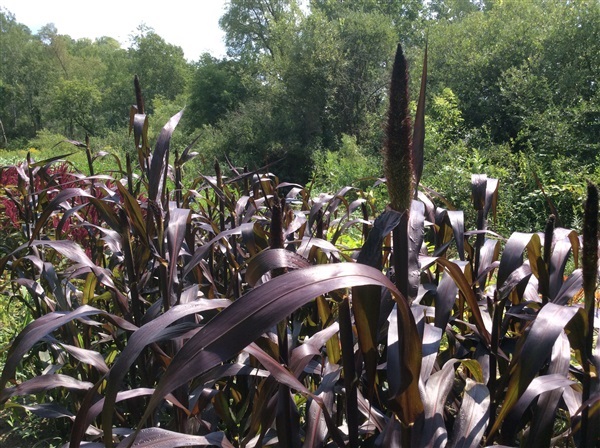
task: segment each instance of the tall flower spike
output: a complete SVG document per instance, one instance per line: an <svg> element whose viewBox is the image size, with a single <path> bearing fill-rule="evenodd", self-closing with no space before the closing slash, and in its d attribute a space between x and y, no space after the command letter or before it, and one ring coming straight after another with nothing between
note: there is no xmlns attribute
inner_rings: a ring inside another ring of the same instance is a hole
<svg viewBox="0 0 600 448"><path fill-rule="evenodd" d="M409 111L408 78L407 64L400 43L397 50L393 67L390 91L390 99L386 137L384 148L384 170L387 181L387 185L391 209L402 212L409 212L413 189L412 142L411 122Z"/></svg>

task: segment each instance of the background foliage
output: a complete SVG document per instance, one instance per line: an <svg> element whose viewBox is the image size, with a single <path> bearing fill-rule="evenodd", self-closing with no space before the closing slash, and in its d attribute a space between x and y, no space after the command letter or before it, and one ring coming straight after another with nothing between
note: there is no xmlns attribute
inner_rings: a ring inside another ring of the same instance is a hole
<svg viewBox="0 0 600 448"><path fill-rule="evenodd" d="M519 214L504 214L494 226L501 231L539 228L548 212L556 213L561 224L577 226L582 217L572 207L582 201L583 175L595 176L600 131L598 43L600 8L597 2L458 0L379 2L368 0L345 2L322 0L299 4L294 0L233 0L221 19L229 54L221 59L205 54L197 61L185 61L181 49L168 43L147 26L140 25L124 49L111 37L75 40L61 34L51 23L34 34L5 10L0 11L0 120L3 126L0 150L23 150L32 147L38 133L43 131L82 141L87 133L102 140L116 132L120 136L128 106L132 72L138 74L145 87L146 110L159 125L184 106L188 109L180 127L185 136L199 136L202 156L195 161L196 169L210 170L215 158L252 169L274 162L281 177L303 183L313 177L322 178L327 167L318 165L320 151L338 152L346 146L344 136L353 138L367 159L357 179L378 159L383 137L381 124L391 61L396 42L403 42L413 77L411 92L415 98L424 42L430 46L427 121L427 163L444 166L443 171L427 170L423 183L446 197L453 207L468 209L468 199L463 193L472 173L484 171L499 178L506 190L499 208L518 208ZM150 131L156 137L160 128ZM555 197L559 188L562 200ZM334 184L346 183L332 178Z"/></svg>

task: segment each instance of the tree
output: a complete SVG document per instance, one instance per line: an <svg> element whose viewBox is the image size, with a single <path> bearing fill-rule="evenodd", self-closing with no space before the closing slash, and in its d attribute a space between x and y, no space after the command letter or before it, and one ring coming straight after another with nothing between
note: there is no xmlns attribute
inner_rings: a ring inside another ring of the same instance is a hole
<svg viewBox="0 0 600 448"><path fill-rule="evenodd" d="M430 16L435 20L447 20L454 21L459 20L474 12L483 11L487 2L483 0L431 0L429 3L428 8Z"/></svg>
<svg viewBox="0 0 600 448"><path fill-rule="evenodd" d="M93 85L80 80L72 80L64 79L55 87L52 98L52 104L50 116L63 125L63 133L70 138L80 138L84 137L86 133L92 135L96 133L97 110L100 103L100 91ZM85 133L76 133L76 126L80 127Z"/></svg>
<svg viewBox="0 0 600 448"><path fill-rule="evenodd" d="M335 26L321 14L313 13L299 23L297 32L288 38L286 57L276 58L277 78L273 90L273 98L277 111L276 115L285 123L286 132L293 136L300 147L305 148L322 144L327 145L335 143L335 132L331 118L335 113L333 99L336 79L342 64L342 55L339 43L339 33ZM311 154L306 154L308 160Z"/></svg>
<svg viewBox="0 0 600 448"><path fill-rule="evenodd" d="M389 17L378 12L349 12L338 20L341 50L343 57L340 74L336 79L334 106L333 110L337 111L336 118L336 133L356 136L359 144L379 148L381 140L379 119L383 114L384 101L389 83L389 63L397 42L393 24Z"/></svg>
<svg viewBox="0 0 600 448"><path fill-rule="evenodd" d="M242 101L247 100L252 90L256 89L256 80L251 77L247 65L241 62L230 59L217 59L206 53L199 59L191 81L189 104L187 109L186 118L190 126L198 128L206 124L213 125L229 111L236 109Z"/></svg>
<svg viewBox="0 0 600 448"><path fill-rule="evenodd" d="M226 44L228 48L228 54L233 57L244 57L253 59L265 54L273 58L280 56L283 50L285 39L286 29L294 27L296 19L301 13L295 0L231 0L227 11L220 20L220 25L226 34Z"/></svg>
<svg viewBox="0 0 600 448"><path fill-rule="evenodd" d="M457 94L467 129L487 129L495 143L509 143L514 150L542 150L577 158L588 163L595 154L599 119L597 79L600 75L600 60L598 42L600 34L600 4L596 2L522 2L509 0L502 2L467 3L476 9L460 19L452 18L439 21L430 29L430 92L439 92L448 86Z"/></svg>
<svg viewBox="0 0 600 448"><path fill-rule="evenodd" d="M32 137L42 126L42 111L45 103L41 99L51 84L55 74L39 40L34 37L29 29L15 20L14 15L0 8L0 119L3 124L6 141L20 137Z"/></svg>
<svg viewBox="0 0 600 448"><path fill-rule="evenodd" d="M107 127L113 129L117 127L122 126L129 112L129 108L132 103L133 81L134 70L132 69L128 51L122 48L118 41L109 37L102 37L95 40L92 50L101 62L104 69L99 75L97 82L101 90L101 103L99 107L103 122Z"/></svg>
<svg viewBox="0 0 600 448"><path fill-rule="evenodd" d="M245 118L244 122L255 120L266 121L265 115L278 119L268 136L270 141L260 145L271 155L265 160L291 159L289 173L300 181L308 175L313 151L321 147L337 149L344 134L355 138L359 144L378 150L381 142L381 109L388 84L388 66L398 39L399 14L406 18L420 10L422 3L416 0L386 3L365 0L357 2L314 1L309 12L301 10L294 0L234 0L220 22L226 32L229 54L237 61L256 70L254 77L260 86L249 100L255 105L236 109L238 114L254 109L260 103L260 109L269 108L269 113ZM218 83L225 84L222 72L217 72L215 64L208 63L202 70L206 70L204 84L215 81L218 73L222 73ZM217 126L229 129L230 124L216 122ZM306 173L299 172L298 166L307 167ZM213 91L222 93L226 90L219 87ZM211 104L218 103L211 98ZM258 129L260 125L248 129Z"/></svg>
<svg viewBox="0 0 600 448"><path fill-rule="evenodd" d="M507 70L520 66L531 58L535 58L542 48L543 37L557 17L554 12L554 2L524 2L508 0L496 4L487 11L472 12L459 21L451 20L442 20L431 27L429 35L430 51L429 80L432 92L437 92L448 86L459 98L466 125L472 128L488 127L495 142L503 142L516 138L519 130L511 116L507 114L506 104L501 93L500 81Z"/></svg>
<svg viewBox="0 0 600 448"><path fill-rule="evenodd" d="M132 71L139 76L146 101L150 112L152 108L152 99L159 94L166 99L173 100L186 89L190 74L190 70L181 47L169 44L151 28L141 25L138 29L138 34L132 37L132 41L129 50Z"/></svg>
<svg viewBox="0 0 600 448"><path fill-rule="evenodd" d="M498 178L504 186L502 201L508 200L516 212L502 224L506 228L530 229L543 224L550 210L548 198L552 200L563 225L576 226L579 197L586 176L592 176L600 147L597 140L600 133L600 106L597 81L600 77L599 37L600 33L600 3L587 1L569 2L522 2L513 0L476 2L448 1L430 3L433 8L442 5L463 5L465 10L449 11L445 18L434 18L429 32L429 96L435 102L448 87L456 96L456 104L464 120L458 140L444 132L432 135L451 138L430 150L443 152L433 156L437 165L445 167L442 175L431 181L440 185L472 173L484 172ZM429 129L436 128L436 117L432 115ZM446 163L437 163L445 158Z"/></svg>
<svg viewBox="0 0 600 448"><path fill-rule="evenodd" d="M312 8L321 10L332 20L343 18L351 13L374 14L386 17L392 24L396 32L396 39L404 44L403 46L414 44L420 45L422 38L424 12L426 3L422 0L355 0L351 1L337 0L314 0L310 3Z"/></svg>

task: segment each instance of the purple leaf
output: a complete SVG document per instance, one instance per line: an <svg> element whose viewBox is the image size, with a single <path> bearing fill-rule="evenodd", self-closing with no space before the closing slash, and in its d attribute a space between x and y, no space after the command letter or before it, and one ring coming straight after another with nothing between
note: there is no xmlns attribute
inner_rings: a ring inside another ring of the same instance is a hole
<svg viewBox="0 0 600 448"><path fill-rule="evenodd" d="M162 200L162 193L169 153L169 146L172 134L180 119L183 114L183 110L172 117L163 128L159 135L153 155L148 176L149 180L148 193L148 200L161 204Z"/></svg>
<svg viewBox="0 0 600 448"><path fill-rule="evenodd" d="M553 347L558 337L565 327L577 313L578 307L559 306L548 302L538 313L532 324L529 332L525 334L525 339L520 351L512 360L510 370L510 377L505 397L500 411L488 436L491 441L495 433L503 423L506 417L550 356Z"/></svg>
<svg viewBox="0 0 600 448"><path fill-rule="evenodd" d="M497 288L502 288L509 275L520 267L523 263L523 253L526 247L535 239L534 245L541 248L541 243L538 235L534 234L515 232L509 238L503 251L498 272L497 281Z"/></svg>
<svg viewBox="0 0 600 448"><path fill-rule="evenodd" d="M410 341L418 339L412 318L405 301L397 289L379 270L358 264L344 263L316 266L286 273L254 289L234 302L210 321L176 354L159 383L142 419L145 421L167 392L173 390L218 364L229 359L255 340L263 333L301 306L321 295L332 290L368 284L378 284L387 288L394 293L399 306L403 308L401 325ZM106 428L112 428L111 418L103 418Z"/></svg>
<svg viewBox="0 0 600 448"><path fill-rule="evenodd" d="M477 383L467 377L466 382L465 390L461 406L457 419L454 424L452 440L448 448L466 448L479 446L485 430L489 421L490 401L490 393L488 389L485 385Z"/></svg>
<svg viewBox="0 0 600 448"><path fill-rule="evenodd" d="M211 433L204 436L197 436L178 433L154 427L155 428L146 428L141 430L137 433L126 438L116 447L119 448L131 447L140 448L171 448L193 446L216 446L226 448L234 448L222 432Z"/></svg>
<svg viewBox="0 0 600 448"><path fill-rule="evenodd" d="M100 314L108 318L115 317L106 312L87 305L84 305L71 312L55 312L47 314L37 319L28 325L17 337L13 342L9 351L0 381L0 392L7 382L14 377L17 367L25 353L31 349L33 345L50 333L58 328L75 319ZM127 325L123 328L130 331L138 328L121 320L120 322Z"/></svg>
<svg viewBox="0 0 600 448"><path fill-rule="evenodd" d="M283 249L275 249L264 250L258 254L250 260L249 260L245 278L249 285L254 287L262 276L275 269L281 268L294 269L299 269L309 267L310 263L303 257L293 252Z"/></svg>
<svg viewBox="0 0 600 448"><path fill-rule="evenodd" d="M72 356L83 363L88 364L94 367L102 374L108 373L109 369L104 360L101 354L93 350L89 350L66 344L64 344L55 339L47 336L45 339L53 344L58 348L62 348L63 349Z"/></svg>
<svg viewBox="0 0 600 448"><path fill-rule="evenodd" d="M144 325L132 334L127 345L112 367L108 379L106 388L105 401L103 412L103 421L109 423L103 428L110 433L111 421L114 405L118 390L124 378L127 374L131 366L145 347L155 341L160 339L164 331L174 322L188 315L211 309L227 307L230 303L229 301L224 299L218 300L212 300L202 299L197 301L172 307L162 315ZM85 419L86 412L83 408L78 415L78 421L80 417ZM83 434L78 435L82 438Z"/></svg>
<svg viewBox="0 0 600 448"><path fill-rule="evenodd" d="M574 382L561 374L551 374L536 377L532 380L524 393L520 396L518 401L511 409L509 413L506 417L502 429L502 437L508 440L513 439L517 432L525 422L522 421L525 412L534 399L543 393L570 386Z"/></svg>
<svg viewBox="0 0 600 448"><path fill-rule="evenodd" d="M41 230L53 212L62 204L66 201L74 197L94 197L90 194L81 188L68 188L59 192L49 204L44 207L44 211L38 219L36 226L32 234L32 238L38 237Z"/></svg>
<svg viewBox="0 0 600 448"><path fill-rule="evenodd" d="M173 287L176 283L177 267L177 261L181 247L185 237L188 220L191 211L188 209L175 208L175 209L170 210L167 231L167 241L169 253L169 276L167 288L167 296L170 300L171 298Z"/></svg>
<svg viewBox="0 0 600 448"><path fill-rule="evenodd" d="M92 383L78 380L66 375L60 374L51 374L47 375L40 375L13 387L3 389L0 394L0 402L4 402L14 396L21 396L30 394L34 394L56 388L61 387L71 390L87 390L93 386Z"/></svg>

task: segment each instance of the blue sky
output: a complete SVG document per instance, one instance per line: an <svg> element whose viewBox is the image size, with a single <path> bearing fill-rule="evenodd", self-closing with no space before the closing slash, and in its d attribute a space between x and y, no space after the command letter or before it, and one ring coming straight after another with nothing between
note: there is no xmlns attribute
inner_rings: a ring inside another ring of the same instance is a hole
<svg viewBox="0 0 600 448"><path fill-rule="evenodd" d="M100 1L78 0L0 0L0 8L14 14L17 21L26 25L35 33L44 24L54 23L59 33L68 35L73 38L95 38L103 36L113 37L126 47L129 41L129 36L135 33L138 26L143 23L152 28L167 42L182 47L188 61L196 61L202 53L208 52L217 57L225 56L224 34L218 26L218 20L224 14L226 0L148 0L144 2L128 0L106 0Z"/></svg>

